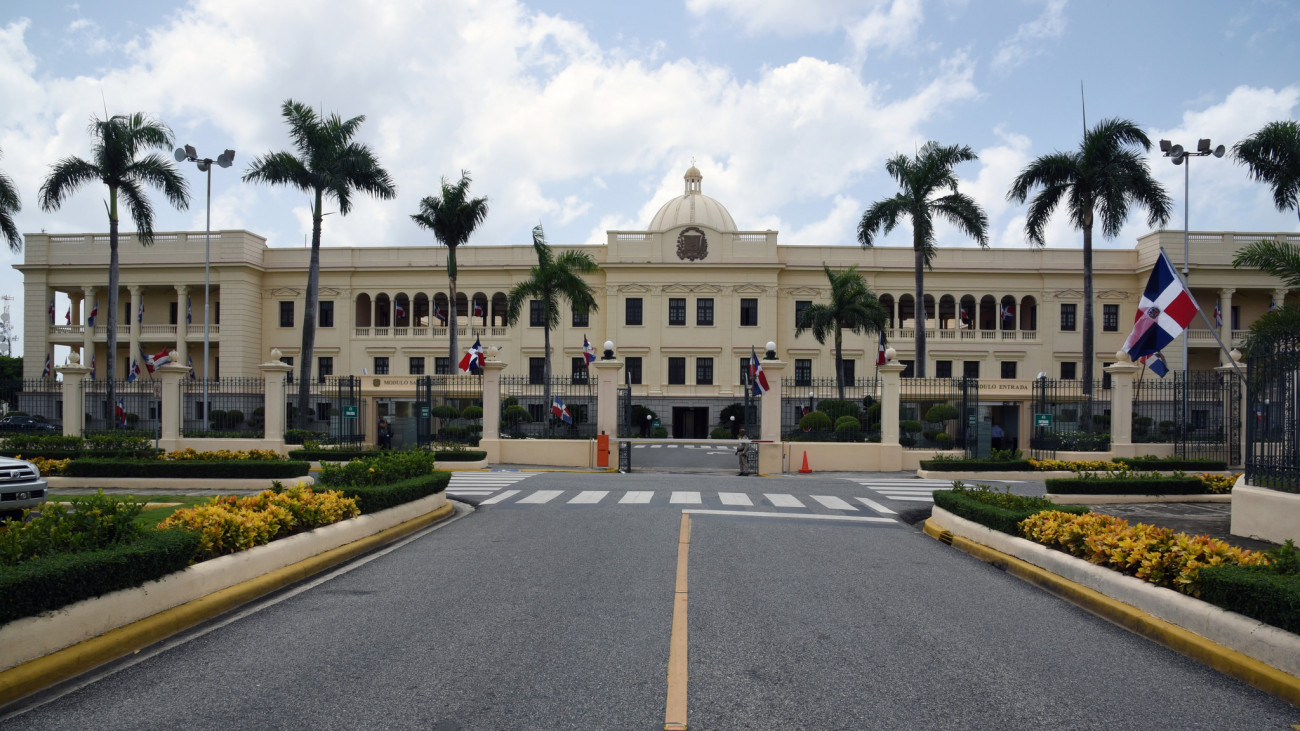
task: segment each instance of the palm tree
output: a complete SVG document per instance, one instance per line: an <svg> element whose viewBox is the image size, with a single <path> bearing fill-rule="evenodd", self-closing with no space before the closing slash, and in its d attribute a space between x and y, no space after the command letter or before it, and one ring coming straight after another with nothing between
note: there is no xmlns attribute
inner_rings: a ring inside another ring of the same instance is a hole
<svg viewBox="0 0 1300 731"><path fill-rule="evenodd" d="M176 209L185 210L189 203L188 185L169 156L148 150L171 150L174 145L172 132L166 125L141 113L130 115L115 115L103 120L93 116L88 131L94 140L90 162L74 156L66 157L54 164L39 191L40 207L47 212L57 211L76 189L89 182L99 181L108 187L109 197L106 205L109 222L109 245L110 249L107 321L106 403L110 414L116 399L115 387L119 276L119 194L138 230L136 235L143 246L153 244L153 208L145 193L145 186L158 187Z"/></svg>
<svg viewBox="0 0 1300 731"><path fill-rule="evenodd" d="M527 279L516 284L509 292L507 306L507 321L512 326L516 324L524 311L524 305L533 300L540 301L544 314L544 404L551 405L551 359L550 332L560 321L560 299L568 300L572 311L598 312L599 307L591 287L580 275L595 273L599 267L587 252L567 251L556 257L545 240L542 225L533 228L533 246L538 256L538 264L531 268Z"/></svg>
<svg viewBox="0 0 1300 731"><path fill-rule="evenodd" d="M360 191L381 199L393 199L396 194L396 186L369 147L353 140L365 116L361 115L345 120L335 113L322 118L307 106L289 99L283 103L281 114L288 126L298 156L286 151L269 153L254 160L243 177L244 182L261 182L292 187L312 195L312 242L302 328L302 342L297 414L299 428L306 428L319 292L320 249L324 199L328 196L337 202L340 216L350 213L353 191Z"/></svg>
<svg viewBox="0 0 1300 731"><path fill-rule="evenodd" d="M958 191L958 180L952 170L957 164L979 159L969 146L944 146L930 140L911 158L899 154L887 161L886 170L899 184L901 191L894 197L875 202L863 215L858 228L858 239L864 248L873 246L878 232L890 233L905 215L911 220L915 263L915 375L922 378L926 375L924 291L924 269L931 268L936 254L933 218L937 215L947 220L983 247L988 247L987 234L988 220L984 211L973 199Z"/></svg>
<svg viewBox="0 0 1300 731"><path fill-rule="evenodd" d="M21 202L16 188L11 178L0 171L0 231L4 236L10 248L15 254L20 252L22 247L22 239L13 220L13 215L21 210Z"/></svg>
<svg viewBox="0 0 1300 731"><path fill-rule="evenodd" d="M1100 217L1102 236L1112 239L1119 234L1132 204L1147 208L1149 225L1153 228L1163 224L1169 219L1172 203L1164 189L1152 176L1143 154L1150 150L1150 140L1132 121L1118 119L1104 119L1085 133L1078 151L1050 153L1033 160L1014 180L1007 196L1010 201L1024 203L1033 191L1040 189L1030 202L1024 230L1032 245L1045 246L1044 231L1055 208L1064 198L1072 227L1082 231L1084 288L1083 301L1082 374L1084 394L1091 397L1095 361L1092 267L1092 234L1095 218Z"/></svg>
<svg viewBox="0 0 1300 731"><path fill-rule="evenodd" d="M1267 124L1260 130L1234 146L1233 153L1238 162L1247 166L1253 179L1269 184L1273 188L1274 201L1278 210L1284 212L1289 209L1300 209L1300 124L1294 121L1280 121Z"/></svg>
<svg viewBox="0 0 1300 731"><path fill-rule="evenodd" d="M1300 246L1287 242L1275 240L1260 240L1252 243L1237 253L1233 261L1234 267L1255 267L1281 279L1288 289L1300 288ZM1300 305L1278 302L1276 308L1269 311L1253 323L1243 349L1252 355L1266 342L1285 337L1293 337L1300 332Z"/></svg>
<svg viewBox="0 0 1300 731"><path fill-rule="evenodd" d="M457 316L457 274L456 251L458 246L467 244L474 231L485 219L488 212L488 201L486 197L471 198L469 194L471 179L469 171L463 169L460 180L453 184L444 177L441 182L441 196L426 196L420 203L420 213L410 216L418 225L433 232L437 241L448 247L449 305L448 321L450 362L456 362L458 357Z"/></svg>
<svg viewBox="0 0 1300 731"><path fill-rule="evenodd" d="M796 337L809 329L820 344L824 344L827 334L833 334L835 349L837 386L840 400L845 400L845 382L843 369L842 334L843 329L862 335L878 332L885 326L887 315L876 296L867 285L855 266L839 272L834 272L824 263L824 269L831 286L831 298L829 303L810 304L800 313L796 321Z"/></svg>

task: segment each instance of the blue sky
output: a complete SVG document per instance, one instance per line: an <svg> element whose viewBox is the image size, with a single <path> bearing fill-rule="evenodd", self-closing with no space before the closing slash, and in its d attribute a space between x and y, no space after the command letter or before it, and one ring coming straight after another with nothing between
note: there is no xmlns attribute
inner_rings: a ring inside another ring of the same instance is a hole
<svg viewBox="0 0 1300 731"><path fill-rule="evenodd" d="M682 174L693 158L704 174L703 191L725 203L742 229L779 229L783 243L854 246L854 227L866 205L897 192L883 161L931 140L971 145L981 160L958 167L963 189L985 205L995 246L1024 247L1023 210L1004 201L1013 175L1039 154L1076 147L1081 133L1080 82L1086 90L1088 121L1115 116L1135 120L1151 136L1193 145L1199 136L1230 145L1270 121L1297 116L1300 7L1288 2L1114 2L921 0L690 0L668 3L462 1L248 0L98 3L10 0L0 18L0 168L16 180L25 205L17 220L22 232L104 231L103 190L86 188L53 215L38 210L35 196L50 163L65 155L89 155L85 124L96 114L145 110L172 126L179 140L214 156L227 146L238 150L235 169L214 173L213 227L251 229L276 246L301 246L310 226L306 198L297 192L246 185L237 179L254 155L290 147L278 107L288 96L343 116L368 115L360 137L374 148L399 184L397 201L360 201L348 217L326 217L324 246L425 245L432 239L408 220L442 177L472 170L475 193L490 197L490 216L471 245L524 244L539 219L555 244L599 243L605 230L644 228L659 205L682 190ZM1230 160L1196 159L1191 170L1191 228L1211 230L1295 231L1298 218L1274 211L1267 191ZM157 198L157 230L203 228L202 176L188 167L197 204L179 213ZM1157 155L1150 164L1178 204L1170 228L1182 228L1183 171ZM1048 230L1049 246L1078 247L1079 237L1060 216ZM1129 246L1148 228L1136 212L1122 236L1106 245ZM8 254L0 265L0 287L14 292L22 281ZM952 229L939 230L943 245L968 245ZM911 232L902 227L883 245L909 245Z"/></svg>

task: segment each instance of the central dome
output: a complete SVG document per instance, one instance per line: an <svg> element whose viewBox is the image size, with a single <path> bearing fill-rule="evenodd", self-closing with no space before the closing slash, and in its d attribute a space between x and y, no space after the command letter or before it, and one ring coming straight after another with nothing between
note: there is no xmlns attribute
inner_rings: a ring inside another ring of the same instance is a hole
<svg viewBox="0 0 1300 731"><path fill-rule="evenodd" d="M725 232L736 231L737 227L731 215L721 203L701 192L702 175L696 167L691 166L685 174L685 193L665 203L653 217L648 230L655 231L664 231L681 226L694 225L701 225Z"/></svg>

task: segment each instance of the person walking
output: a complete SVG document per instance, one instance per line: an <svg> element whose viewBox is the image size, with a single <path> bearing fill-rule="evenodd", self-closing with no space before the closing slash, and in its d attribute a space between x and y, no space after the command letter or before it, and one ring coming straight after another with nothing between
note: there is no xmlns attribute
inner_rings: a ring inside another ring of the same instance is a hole
<svg viewBox="0 0 1300 731"><path fill-rule="evenodd" d="M991 431L991 438L994 449L1001 450L1005 449L1004 442L1005 433L1000 424L993 424Z"/></svg>
<svg viewBox="0 0 1300 731"><path fill-rule="evenodd" d="M746 430L742 427L738 433L738 443L736 449L739 465L738 476L746 476L749 474L748 453L750 442L746 434Z"/></svg>
<svg viewBox="0 0 1300 731"><path fill-rule="evenodd" d="M381 416L378 422L377 433L377 440L379 448L383 449L387 449L391 448L391 432L390 427L385 417Z"/></svg>

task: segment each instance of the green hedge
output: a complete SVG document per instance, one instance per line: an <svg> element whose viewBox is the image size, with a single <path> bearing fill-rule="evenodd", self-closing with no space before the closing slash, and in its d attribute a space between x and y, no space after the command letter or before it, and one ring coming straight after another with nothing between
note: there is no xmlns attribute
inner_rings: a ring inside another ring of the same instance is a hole
<svg viewBox="0 0 1300 731"><path fill-rule="evenodd" d="M435 461L454 462L470 462L483 460L487 458L486 451L478 450L466 450L462 451L435 451Z"/></svg>
<svg viewBox="0 0 1300 731"><path fill-rule="evenodd" d="M143 451L103 450L47 450L33 449L31 450L0 450L0 456L13 457L19 457L25 460L40 458L56 460L71 459L154 459L159 457L163 454L163 450L151 449Z"/></svg>
<svg viewBox="0 0 1300 731"><path fill-rule="evenodd" d="M442 471L435 472L388 485L330 487L326 489L341 491L345 497L357 498L359 508L363 514L376 512L417 500L444 491L450 481L451 473Z"/></svg>
<svg viewBox="0 0 1300 731"><path fill-rule="evenodd" d="M1033 471L1028 459L1013 460L965 459L963 460L921 460L920 468L931 471L955 472L962 471Z"/></svg>
<svg viewBox="0 0 1300 731"><path fill-rule="evenodd" d="M345 462L354 459L363 459L377 456L382 450L316 450L298 449L289 451L288 455L291 460ZM435 459L441 461L477 461L486 459L486 452L481 450L466 450L462 451L435 451Z"/></svg>
<svg viewBox="0 0 1300 731"><path fill-rule="evenodd" d="M1024 498L1021 502L1021 507L1003 507L982 502L967 494L954 490L942 490L933 492L934 504L958 516L981 524L998 531L1019 537L1019 523L1032 515L1045 510L1057 510L1074 514L1085 514L1091 511L1085 506L1063 505L1056 505L1040 498Z"/></svg>
<svg viewBox="0 0 1300 731"><path fill-rule="evenodd" d="M136 542L93 551L52 555L11 566L0 567L0 625L25 617L56 609L78 601L137 586L186 568L199 548L199 534L180 530L150 531Z"/></svg>
<svg viewBox="0 0 1300 731"><path fill-rule="evenodd" d="M1300 634L1300 574L1285 575L1277 573L1269 567L1245 566L1216 566L1200 568L1201 599L1220 607L1258 620L1291 632Z"/></svg>
<svg viewBox="0 0 1300 731"><path fill-rule="evenodd" d="M1132 470L1183 471L1193 470L1198 471L1219 471L1228 469L1226 460L1202 459L1171 459L1149 458L1126 458L1122 457L1113 459L1113 461L1129 466Z"/></svg>
<svg viewBox="0 0 1300 731"><path fill-rule="evenodd" d="M1186 495L1205 494L1209 492L1204 483L1198 478L1160 477L1162 478L1055 478L1045 480L1047 492L1053 494L1124 495Z"/></svg>
<svg viewBox="0 0 1300 731"><path fill-rule="evenodd" d="M261 461L239 460L224 461L156 460L84 460L78 459L69 463L65 475L71 477L115 477L209 479L250 479L259 478L273 479L307 476L311 465L305 461Z"/></svg>

